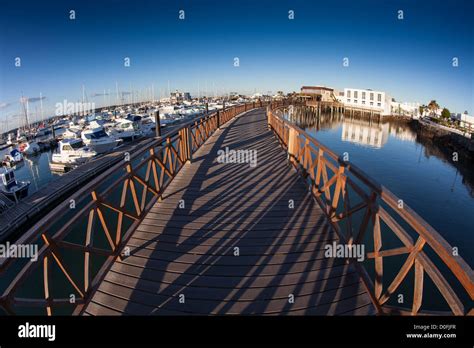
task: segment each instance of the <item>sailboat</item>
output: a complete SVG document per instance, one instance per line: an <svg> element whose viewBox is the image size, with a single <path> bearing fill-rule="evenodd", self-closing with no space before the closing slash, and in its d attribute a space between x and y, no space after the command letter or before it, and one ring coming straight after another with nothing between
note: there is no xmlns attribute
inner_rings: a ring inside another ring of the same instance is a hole
<svg viewBox="0 0 474 348"><path fill-rule="evenodd" d="M36 142L32 141L28 141L26 134L31 134L31 131L28 116L28 108L29 110L28 98L22 95L20 100L23 107L25 118L25 135L21 134L18 128L17 135L17 141L20 143L19 148L20 152L26 155L35 155L41 152L40 146Z"/></svg>

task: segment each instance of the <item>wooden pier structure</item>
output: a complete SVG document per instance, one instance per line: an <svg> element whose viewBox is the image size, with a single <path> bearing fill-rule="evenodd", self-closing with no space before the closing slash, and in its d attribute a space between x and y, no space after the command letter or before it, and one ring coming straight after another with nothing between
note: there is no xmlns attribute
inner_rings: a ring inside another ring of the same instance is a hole
<svg viewBox="0 0 474 348"><path fill-rule="evenodd" d="M366 117L370 120L376 120L380 121L381 117L381 111L371 108L366 108L354 106L346 105L342 103L335 101L330 102L318 101L314 101L310 100L305 102L306 107L308 108L311 113L318 116L324 113L332 115L337 113L341 113L350 117Z"/></svg>
<svg viewBox="0 0 474 348"><path fill-rule="evenodd" d="M55 180L17 203L9 206L9 208L0 214L0 241L9 238L22 228L33 221L38 220L38 217L48 212L48 208L57 204L59 200L67 198L74 190L79 188L86 182L90 180L108 168L122 159L125 151L131 151L140 146L145 146L149 140L145 139L138 143L128 144L112 152L96 158Z"/></svg>
<svg viewBox="0 0 474 348"><path fill-rule="evenodd" d="M11 315L31 306L53 316L68 307L74 315L302 315L473 314L472 303L474 296L473 271L461 257L453 255L451 246L426 222L406 205L400 210L398 198L351 163L342 161L337 155L283 117L291 100L275 103L248 103L205 115L180 127L163 137L158 137L132 155L128 161L121 161L81 188L37 223L18 240L18 244L41 243L37 262L28 262L18 267L18 259L0 259L0 275L14 274L0 297L0 309ZM428 277L444 301L445 309L434 311L422 307ZM349 256L331 257L326 254L328 245L356 246L364 245L363 261ZM25 296L22 290L42 279L41 297ZM392 258L402 259L400 268L393 274L385 267ZM396 301L400 287L408 287L407 301L399 306ZM61 277L76 299L71 303L71 296L57 291ZM222 154L235 154L240 150L246 150L243 162ZM77 201L77 209L71 211L69 199ZM408 273L414 273L414 282L408 283ZM80 259L67 257L74 252Z"/></svg>

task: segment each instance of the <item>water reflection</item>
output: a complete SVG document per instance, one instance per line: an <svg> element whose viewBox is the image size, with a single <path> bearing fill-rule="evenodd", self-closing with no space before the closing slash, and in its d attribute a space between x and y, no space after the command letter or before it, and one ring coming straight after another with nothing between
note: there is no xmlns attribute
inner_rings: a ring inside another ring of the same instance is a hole
<svg viewBox="0 0 474 348"><path fill-rule="evenodd" d="M374 147L377 148L381 148L388 141L389 125L387 124L379 124L373 125L369 123L364 120L352 120L348 121L342 121L342 133L341 138L343 141L347 141L361 145Z"/></svg>
<svg viewBox="0 0 474 348"><path fill-rule="evenodd" d="M22 181L30 181L31 183L27 194L30 195L37 191L59 176L58 174L51 172L50 165L52 151L47 151L34 156L24 156L24 160L15 165L14 170L16 179ZM14 149L11 147L0 151L0 158L4 158L5 154Z"/></svg>
<svg viewBox="0 0 474 348"><path fill-rule="evenodd" d="M451 243L462 248L465 260L474 262L474 244L465 242L471 239L470 233L474 224L474 165L468 158L460 156L458 161L453 161L453 153L454 149L433 140L431 135L419 128L416 121L359 117L334 113L316 114L311 108L295 107L282 115L338 154L349 153L350 159L367 173L402 199L447 239Z"/></svg>
<svg viewBox="0 0 474 348"><path fill-rule="evenodd" d="M318 115L310 109L299 107L295 107L286 114L286 118L290 120L305 130L324 130L341 128L341 140L364 146L375 148L382 148L387 142L390 136L403 141L409 141L414 142L417 138L416 132L405 122L393 120L389 122L381 120L376 116L373 120L369 117L359 117L351 116L345 117L344 113L324 113Z"/></svg>

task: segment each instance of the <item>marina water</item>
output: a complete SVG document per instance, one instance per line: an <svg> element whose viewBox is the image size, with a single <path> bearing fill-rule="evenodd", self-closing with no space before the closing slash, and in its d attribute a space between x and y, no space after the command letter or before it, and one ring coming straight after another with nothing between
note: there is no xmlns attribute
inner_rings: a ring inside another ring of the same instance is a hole
<svg viewBox="0 0 474 348"><path fill-rule="evenodd" d="M474 165L459 161L456 165L450 160L451 155L428 140L422 139L410 122L417 122L395 120L376 122L378 121L345 116L341 114L322 114L319 119L312 117L293 117L292 121L320 142L339 155L347 153L351 162L363 169L365 173L387 188L415 211L442 235L453 247L458 247L460 256L469 264L474 264L474 244L469 242L472 238L474 222Z"/></svg>

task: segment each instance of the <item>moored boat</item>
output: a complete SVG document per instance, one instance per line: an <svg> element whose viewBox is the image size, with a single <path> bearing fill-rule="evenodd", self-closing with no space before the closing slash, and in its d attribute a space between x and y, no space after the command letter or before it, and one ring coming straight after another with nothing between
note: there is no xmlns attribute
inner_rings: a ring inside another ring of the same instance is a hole
<svg viewBox="0 0 474 348"><path fill-rule="evenodd" d="M10 152L10 153L5 155L3 162L3 164L7 166L8 167L13 167L19 163L23 161L23 158L24 160L22 153L17 149L15 149Z"/></svg>
<svg viewBox="0 0 474 348"><path fill-rule="evenodd" d="M1 167L0 170L0 192L8 198L13 201L17 201L22 198L26 197L28 193L28 189L30 185L30 181L16 181L13 169Z"/></svg>
<svg viewBox="0 0 474 348"><path fill-rule="evenodd" d="M26 155L35 155L41 152L41 148L40 147L36 142L32 141L30 142L25 142L20 144L19 148L20 152L21 152Z"/></svg>
<svg viewBox="0 0 474 348"><path fill-rule="evenodd" d="M84 143L93 150L99 154L111 151L120 143L120 140L113 138L108 136L103 127L96 122L94 120L87 128L82 131L81 137Z"/></svg>
<svg viewBox="0 0 474 348"><path fill-rule="evenodd" d="M60 152L52 154L52 162L58 163L69 164L80 164L97 155L97 153L90 148L86 146L81 139L65 139L59 142L58 151Z"/></svg>

